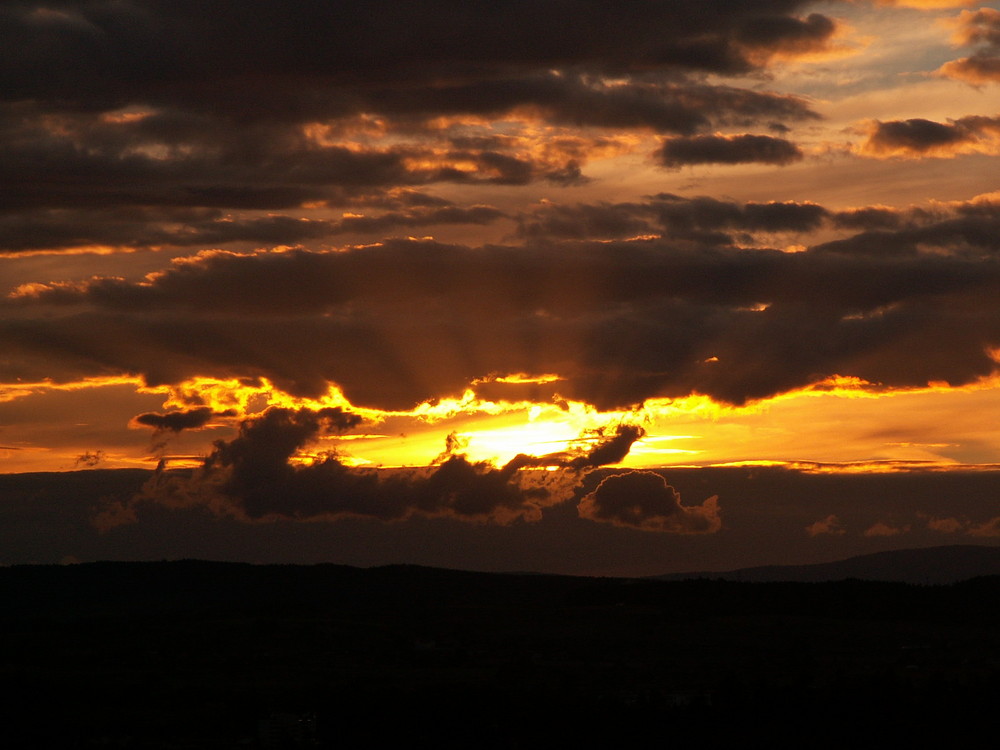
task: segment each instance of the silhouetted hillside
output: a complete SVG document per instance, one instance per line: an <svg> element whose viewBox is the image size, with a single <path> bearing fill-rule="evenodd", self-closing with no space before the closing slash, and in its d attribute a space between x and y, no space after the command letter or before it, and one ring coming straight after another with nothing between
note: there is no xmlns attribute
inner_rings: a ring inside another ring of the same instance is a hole
<svg viewBox="0 0 1000 750"><path fill-rule="evenodd" d="M699 572L667 574L651 577L656 580L675 581L704 578L754 582L824 582L852 579L920 584L945 584L958 582L979 576L1000 575L1000 547L969 545L954 545L929 548L887 551L854 557L836 562L805 565L778 565L753 567L724 572Z"/></svg>
<svg viewBox="0 0 1000 750"><path fill-rule="evenodd" d="M404 566L362 569L331 565L271 566L184 561L0 568L0 678L15 690L0 720L12 747L470 747L637 746L646 734L669 731L670 741L709 747L766 738L770 746L843 747L861 721L871 725L871 742L923 739L948 732L953 743L988 722L1000 687L1000 578L980 578L945 587L857 581L817 584L694 580L681 582L490 574ZM830 723L830 716L853 717L848 723Z"/></svg>

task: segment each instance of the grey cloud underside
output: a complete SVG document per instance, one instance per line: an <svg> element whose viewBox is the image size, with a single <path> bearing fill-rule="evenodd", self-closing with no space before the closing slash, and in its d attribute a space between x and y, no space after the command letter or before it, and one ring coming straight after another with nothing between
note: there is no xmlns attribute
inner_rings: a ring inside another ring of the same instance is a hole
<svg viewBox="0 0 1000 750"><path fill-rule="evenodd" d="M61 380L104 374L135 373L156 384L174 383L196 375L266 378L293 394L316 396L335 382L354 404L398 409L462 391L476 379L514 373L557 373L564 380L510 388L511 397L580 399L604 408L630 406L654 396L682 396L696 391L733 404L763 398L837 375L855 376L890 387L922 386L933 380L962 385L993 372L997 364L987 351L1000 345L1000 249L996 206L981 203L957 205L947 217L899 212L899 230L871 230L798 253L671 239L605 241L530 239L522 245L472 247L402 239L341 252L209 253L190 259L139 284L108 278L41 288L5 303L0 340L4 354L3 379L52 377ZM652 222L663 211L667 220L698 229L702 222L728 215L730 226L796 230L840 217L812 204L731 204L661 195L638 210L635 203L621 206L622 215ZM885 223L883 214L852 214L852 222ZM481 385L482 393L502 397L503 383ZM596 207L605 220L615 206Z"/></svg>

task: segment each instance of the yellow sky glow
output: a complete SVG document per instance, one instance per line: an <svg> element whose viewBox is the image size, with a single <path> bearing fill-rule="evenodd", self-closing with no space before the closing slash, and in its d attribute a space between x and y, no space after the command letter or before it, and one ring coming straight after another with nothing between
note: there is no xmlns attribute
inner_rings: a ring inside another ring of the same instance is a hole
<svg viewBox="0 0 1000 750"><path fill-rule="evenodd" d="M172 466L191 466L211 450L211 441L231 435L241 420L273 407L317 409L336 406L361 414L366 423L346 436L327 436L302 452L307 457L318 451L335 450L349 465L420 466L431 464L444 450L445 436L454 433L468 458L502 465L518 454L542 455L584 448L597 433L624 423L640 425L646 432L623 462L624 467L703 466L751 462L835 466L851 471L884 470L893 465L952 467L1000 462L1000 427L985 416L1000 410L1000 377L995 376L960 389L942 384L907 390L886 390L853 378L837 378L742 407L725 406L700 395L681 399L651 399L637 411L601 412L581 402L540 403L478 400L472 390L457 398L422 404L407 412L355 409L335 387L322 399L296 399L267 383L198 378L173 387L148 388L132 377L93 378L75 383L19 383L0 385L0 397L8 402L41 403L48 393L91 395L124 389L160 405L160 412L206 405L220 414L201 429L160 436L164 444L151 454L150 429L136 424L119 425L117 436L101 452L100 465L107 468L149 466L166 456ZM65 427L65 444L44 444L52 438L48 429L14 439L0 435L0 453L6 471L77 468L88 449L85 439L91 423ZM552 382L554 375L531 377L523 374L508 377L509 382Z"/></svg>

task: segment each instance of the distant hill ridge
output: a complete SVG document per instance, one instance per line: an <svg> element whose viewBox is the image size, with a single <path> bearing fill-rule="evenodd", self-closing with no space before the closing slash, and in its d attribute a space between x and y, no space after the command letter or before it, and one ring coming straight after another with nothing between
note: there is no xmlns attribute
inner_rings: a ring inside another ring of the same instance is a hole
<svg viewBox="0 0 1000 750"><path fill-rule="evenodd" d="M716 579L751 582L824 582L851 579L919 584L951 584L980 576L1000 575L1000 547L977 545L951 545L928 548L886 551L853 557L835 562L804 565L774 565L753 567L724 572L690 572L650 576L654 580L673 581L696 579Z"/></svg>

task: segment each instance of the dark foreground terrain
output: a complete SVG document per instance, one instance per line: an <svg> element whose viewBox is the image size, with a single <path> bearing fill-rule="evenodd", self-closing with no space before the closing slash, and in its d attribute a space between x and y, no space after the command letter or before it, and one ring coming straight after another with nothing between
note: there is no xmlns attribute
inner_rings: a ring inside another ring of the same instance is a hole
<svg viewBox="0 0 1000 750"><path fill-rule="evenodd" d="M561 747L729 746L753 741L775 747L839 747L903 741L960 743L991 727L1000 688L1000 578L985 577L945 586L847 581L824 583L673 582L472 573L408 567L260 566L184 561L0 568L0 677L13 697L3 703L0 745L13 748L459 747L510 748Z"/></svg>

